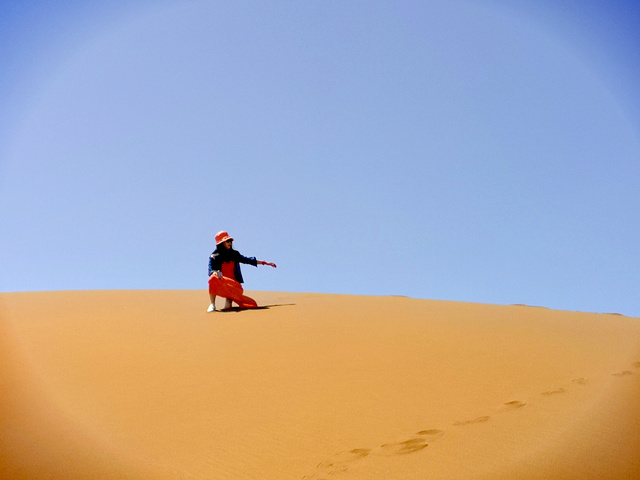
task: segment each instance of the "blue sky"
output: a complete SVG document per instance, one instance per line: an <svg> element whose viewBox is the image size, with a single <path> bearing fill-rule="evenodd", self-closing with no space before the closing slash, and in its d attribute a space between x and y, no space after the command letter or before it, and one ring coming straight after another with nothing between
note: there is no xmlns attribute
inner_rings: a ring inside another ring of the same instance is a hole
<svg viewBox="0 0 640 480"><path fill-rule="evenodd" d="M522 303L560 309L640 315L639 281L640 79L640 14L631 1L567 0L560 2L524 0L370 1L141 1L2 2L0 10L0 218L2 229L0 291L91 289L202 289L206 308L206 264L217 230L228 230L242 253L278 263L278 269L244 267L247 290L387 295L500 304Z"/></svg>

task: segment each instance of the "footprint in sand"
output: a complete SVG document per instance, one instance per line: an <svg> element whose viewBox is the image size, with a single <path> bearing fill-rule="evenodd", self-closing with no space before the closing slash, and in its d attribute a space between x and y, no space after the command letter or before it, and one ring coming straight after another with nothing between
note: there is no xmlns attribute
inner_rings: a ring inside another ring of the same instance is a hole
<svg viewBox="0 0 640 480"><path fill-rule="evenodd" d="M317 466L318 468L327 469L333 469L335 468L340 469L350 463L361 459L369 455L371 451L371 449L362 448L352 449L352 450L339 453L330 459L320 462Z"/></svg>
<svg viewBox="0 0 640 480"><path fill-rule="evenodd" d="M517 410L522 408L526 406L526 404L527 403L516 400L508 402L507 402L503 404L503 405L500 409L501 411L506 412Z"/></svg>
<svg viewBox="0 0 640 480"><path fill-rule="evenodd" d="M416 435L427 436L432 440L439 438L444 435L444 431L437 429L428 429L426 430L422 430L416 433Z"/></svg>
<svg viewBox="0 0 640 480"><path fill-rule="evenodd" d="M582 378L577 378L572 380L572 383L583 386L586 385L587 385L588 381L586 378L584 378L580 377Z"/></svg>
<svg viewBox="0 0 640 480"><path fill-rule="evenodd" d="M415 453L422 450L428 446L425 438L412 438L405 441L395 443L383 444L373 452L375 455L388 456L403 455Z"/></svg>
<svg viewBox="0 0 640 480"><path fill-rule="evenodd" d="M543 392L542 393L543 396L551 396L564 393L567 391L563 388L559 388L554 390Z"/></svg>
<svg viewBox="0 0 640 480"><path fill-rule="evenodd" d="M416 433L419 437L406 440L401 442L384 444L374 450L366 448L359 448L339 453L327 460L322 461L317 465L317 469L321 471L320 475L332 475L347 472L351 463L362 459L370 455L387 456L405 455L418 452L422 450L428 446L427 440L434 441L442 436L444 432L438 429L427 429ZM302 477L306 480L323 480L323 477L314 476Z"/></svg>
<svg viewBox="0 0 640 480"><path fill-rule="evenodd" d="M633 375L633 372L629 370L625 370L623 371L618 372L611 374L614 376L619 377L623 377Z"/></svg>
<svg viewBox="0 0 640 480"><path fill-rule="evenodd" d="M490 416L483 416L473 419L454 422L453 425L457 426L461 426L474 424L481 423L488 421L490 418Z"/></svg>

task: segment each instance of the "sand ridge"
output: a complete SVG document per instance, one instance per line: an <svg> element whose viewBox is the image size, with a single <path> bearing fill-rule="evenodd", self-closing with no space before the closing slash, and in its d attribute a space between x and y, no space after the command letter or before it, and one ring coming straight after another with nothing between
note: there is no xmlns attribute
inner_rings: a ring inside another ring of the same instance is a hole
<svg viewBox="0 0 640 480"><path fill-rule="evenodd" d="M3 401L2 478L133 478L418 479L638 478L640 434L640 320L616 315L564 312L524 306L499 306L386 297L250 292L264 309L207 314L206 291L85 291L0 294L0 316L3 333Z"/></svg>

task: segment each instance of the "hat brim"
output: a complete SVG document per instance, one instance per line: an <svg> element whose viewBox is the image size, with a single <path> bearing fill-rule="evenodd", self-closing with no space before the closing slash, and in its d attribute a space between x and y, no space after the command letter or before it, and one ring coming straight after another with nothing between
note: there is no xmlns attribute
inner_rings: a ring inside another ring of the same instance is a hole
<svg viewBox="0 0 640 480"><path fill-rule="evenodd" d="M231 240L231 241L235 240L231 237L228 236L218 241L219 242L215 245L219 245L225 242Z"/></svg>

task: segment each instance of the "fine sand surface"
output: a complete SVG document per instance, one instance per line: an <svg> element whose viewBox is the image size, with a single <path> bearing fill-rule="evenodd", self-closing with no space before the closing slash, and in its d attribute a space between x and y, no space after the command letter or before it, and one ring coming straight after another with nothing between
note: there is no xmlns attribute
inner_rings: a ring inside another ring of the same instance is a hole
<svg viewBox="0 0 640 480"><path fill-rule="evenodd" d="M266 309L207 313L207 291L196 291L91 291L0 294L0 477L10 479L253 479L268 480L372 479L427 480L640 479L640 319L613 314L576 313L523 306L498 306L401 298L249 292Z"/></svg>

